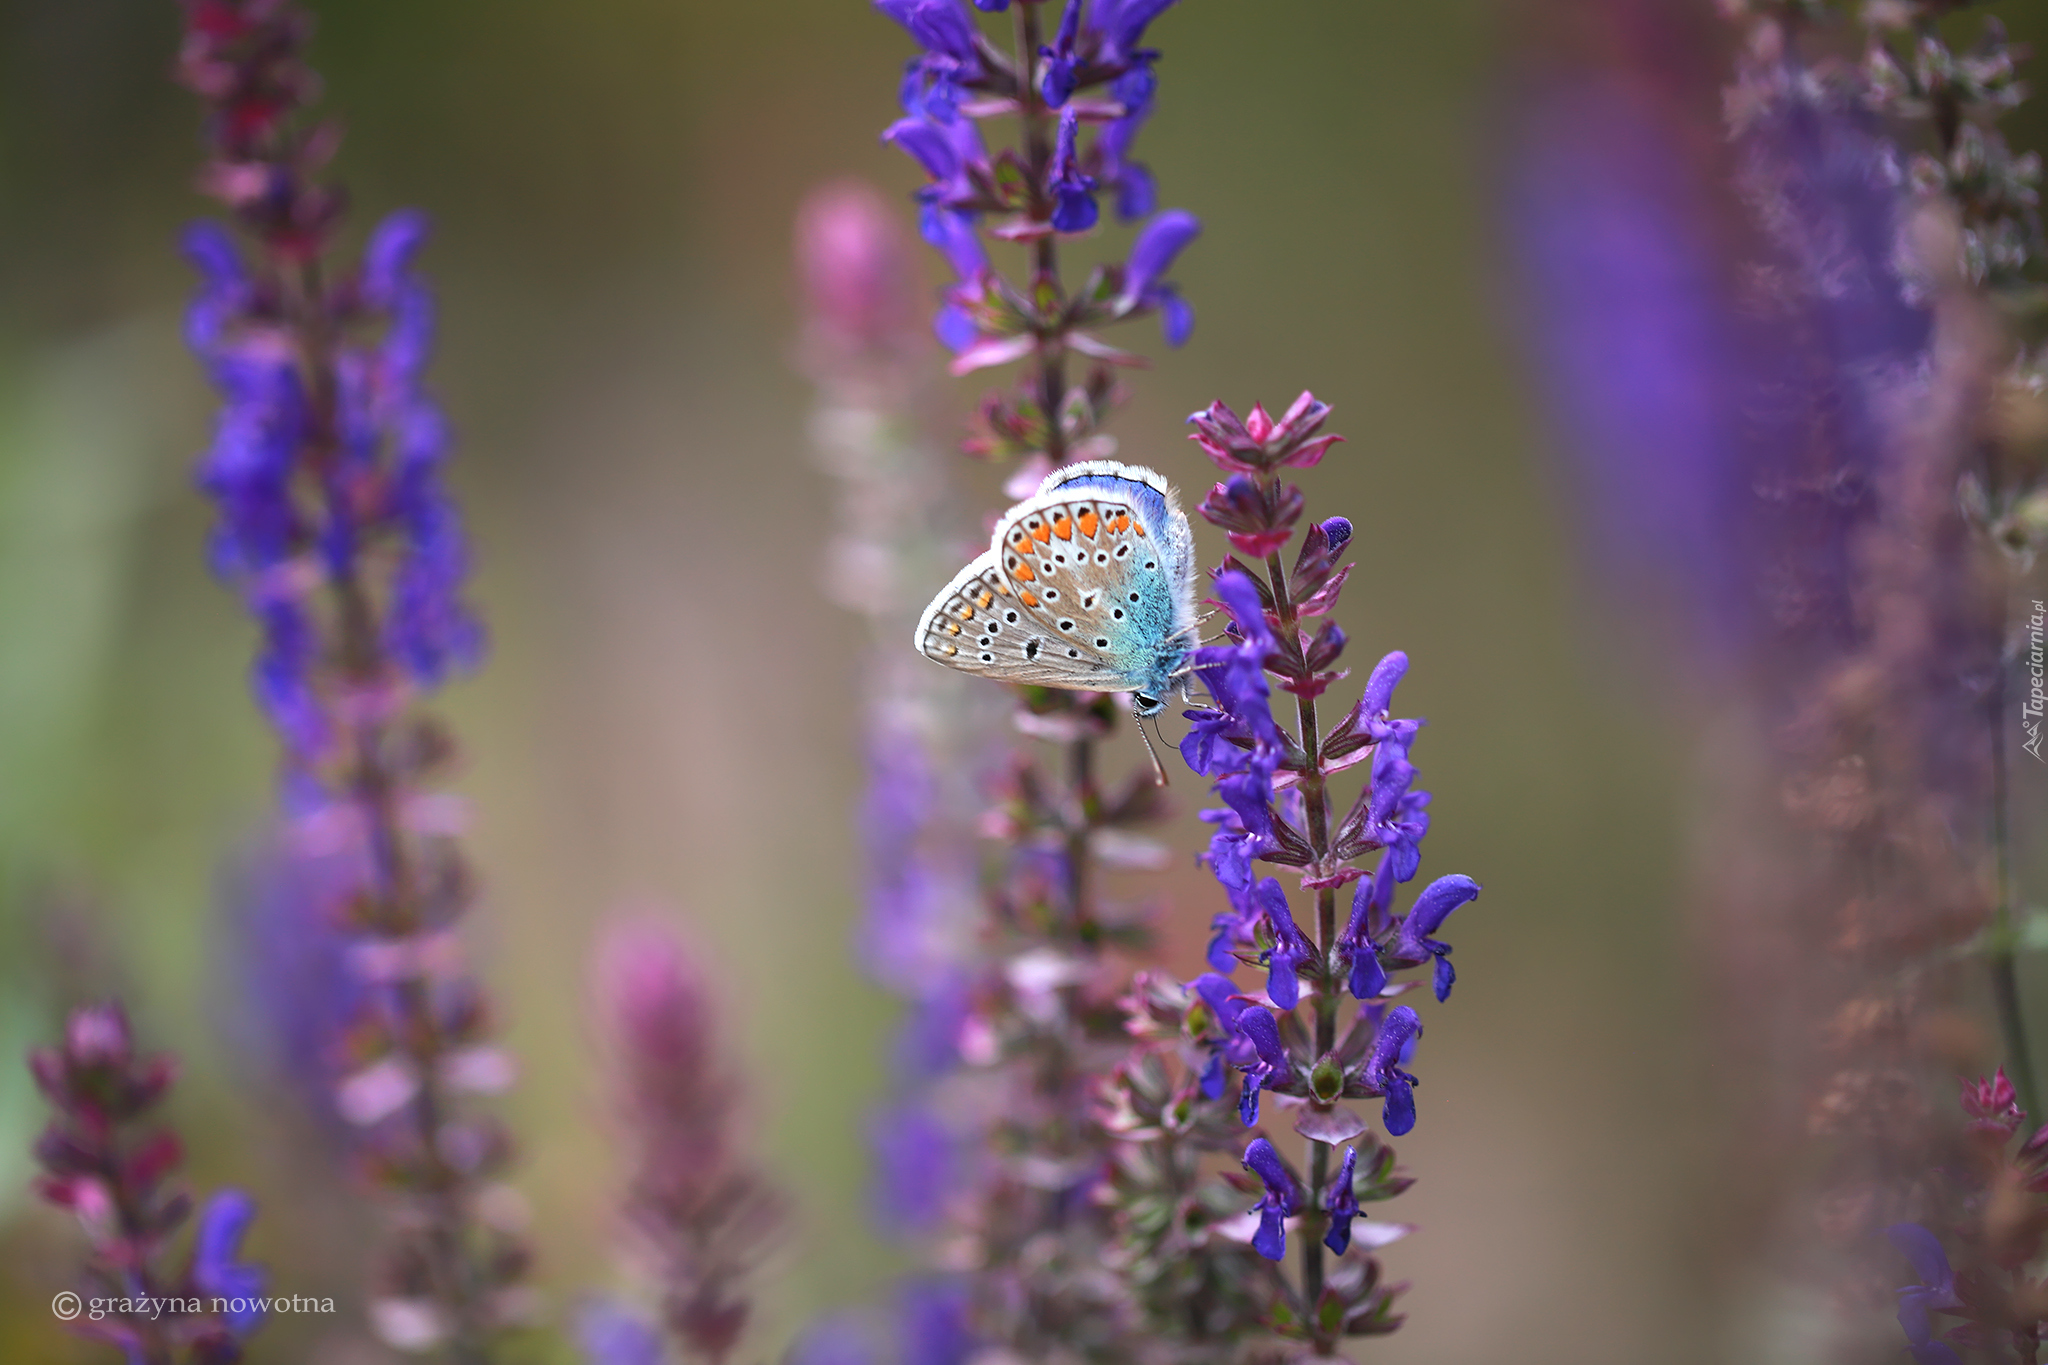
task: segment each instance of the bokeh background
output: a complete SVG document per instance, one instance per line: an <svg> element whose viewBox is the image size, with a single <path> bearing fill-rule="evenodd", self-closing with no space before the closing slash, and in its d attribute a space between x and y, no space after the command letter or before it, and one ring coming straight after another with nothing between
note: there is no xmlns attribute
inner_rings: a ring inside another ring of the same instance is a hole
<svg viewBox="0 0 2048 1365"><path fill-rule="evenodd" d="M462 435L453 481L472 518L491 661L443 701L465 743L485 901L475 937L523 1069L510 1103L553 1307L608 1284L614 1168L596 1098L583 969L595 924L623 905L669 914L717 965L732 1041L752 1077L763 1155L798 1202L798 1223L771 1275L759 1351L776 1352L809 1314L876 1294L901 1263L867 1218L865 1124L881 1089L892 1004L855 966L859 626L816 590L832 492L808 455L788 229L807 188L852 173L907 196L915 170L878 142L909 40L860 0L717 4L701 0L318 0L314 59L349 135L337 168L367 218L416 203L438 223L425 263L444 305L436 384ZM1121 452L1194 486L1210 473L1179 422L1209 400L1285 402L1305 386L1333 402L1348 443L1307 480L1314 507L1359 523L1362 570L1346 600L1355 653L1410 652L1403 710L1431 717L1416 754L1437 803L1425 870L1471 872L1489 888L1458 934L1459 994L1429 1015L1422 1124L1400 1151L1420 1181L1397 1215L1424 1227L1387 1258L1413 1284L1407 1329L1368 1353L1383 1362L1680 1362L1723 1358L1712 1213L1719 1198L1711 1015L1687 976L1688 682L1595 552L1541 387L1544 315L1518 280L1514 185L1550 94L1605 83L1641 92L1711 148L1722 36L1708 4L1188 0L1151 30L1167 58L1144 149L1168 203L1198 212L1207 230L1175 273L1200 317L1193 343L1136 378ZM379 1361L356 1327L364 1216L262 1064L224 944L223 898L270 802L273 748L243 684L252 629L201 563L206 511L188 481L211 401L178 336L189 280L171 242L206 205L190 192L197 113L167 78L178 22L170 0L5 0L0 29L0 1059L16 1057L77 999L119 989L149 1040L186 1058L174 1105L199 1185L233 1180L296 1212L260 1218L251 1244L281 1290L340 1299L336 1318L273 1322L257 1360ZM29 1200L27 1146L43 1115L22 1069L0 1064L0 1358L12 1365L102 1358L57 1330L46 1309L77 1247L70 1223ZM1172 965L1191 973L1217 893L1190 862L1170 876ZM981 385L934 381L936 437L950 440ZM1182 778L1179 843L1193 853L1196 783ZM2011 5L2019 36L2048 31L2040 5ZM992 505L996 480L962 460L961 479Z"/></svg>

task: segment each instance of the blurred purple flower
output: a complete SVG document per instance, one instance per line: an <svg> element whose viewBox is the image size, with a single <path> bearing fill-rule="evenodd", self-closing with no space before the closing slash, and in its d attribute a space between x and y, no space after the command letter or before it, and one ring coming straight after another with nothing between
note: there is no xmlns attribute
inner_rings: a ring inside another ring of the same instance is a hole
<svg viewBox="0 0 2048 1365"><path fill-rule="evenodd" d="M1051 222L1056 231L1070 233L1084 232L1095 225L1100 214L1094 195L1096 180L1080 171L1077 149L1079 118L1078 109L1068 107L1061 115L1049 169L1050 182L1047 187L1055 202Z"/></svg>
<svg viewBox="0 0 2048 1365"><path fill-rule="evenodd" d="M1953 1348L1934 1339L1932 1313L1964 1308L1956 1292L1954 1274L1945 1250L1931 1232L1919 1224L1901 1223L1888 1228L1885 1235L1909 1262L1920 1282L1899 1289L1898 1321L1910 1344L1910 1351L1918 1365L1961 1365Z"/></svg>
<svg viewBox="0 0 2048 1365"><path fill-rule="evenodd" d="M876 1118L871 1127L877 1179L876 1208L883 1223L899 1233L917 1234L934 1228L942 1218L954 1177L955 1141L942 1120L925 1105L906 1101Z"/></svg>
<svg viewBox="0 0 2048 1365"><path fill-rule="evenodd" d="M924 1279L905 1284L898 1297L897 1309L900 1328L900 1359L903 1365L965 1365L975 1346L968 1324L968 1298L965 1286L954 1280Z"/></svg>
<svg viewBox="0 0 2048 1365"><path fill-rule="evenodd" d="M667 1365L669 1355L658 1327L624 1306L610 1299L599 1299L585 1305L577 1316L575 1330L584 1365Z"/></svg>
<svg viewBox="0 0 2048 1365"><path fill-rule="evenodd" d="M1100 129L1093 145L1099 180L1117 191L1116 212L1126 222L1148 217L1156 211L1157 192L1153 176L1145 165L1131 159L1131 148L1151 112L1157 81L1149 60L1138 60L1110 86L1110 93L1125 111Z"/></svg>
<svg viewBox="0 0 2048 1365"><path fill-rule="evenodd" d="M1053 43L1040 48L1040 56L1045 59L1041 90L1046 103L1053 108L1061 108L1074 92L1077 61L1075 49L1083 0L1067 0Z"/></svg>
<svg viewBox="0 0 2048 1365"><path fill-rule="evenodd" d="M1157 214L1139 231L1124 265L1122 305L1127 311L1149 306L1160 310L1165 337L1171 346L1183 345L1192 333L1193 313L1173 285L1160 279L1181 253L1201 232L1200 222L1193 214L1175 208Z"/></svg>

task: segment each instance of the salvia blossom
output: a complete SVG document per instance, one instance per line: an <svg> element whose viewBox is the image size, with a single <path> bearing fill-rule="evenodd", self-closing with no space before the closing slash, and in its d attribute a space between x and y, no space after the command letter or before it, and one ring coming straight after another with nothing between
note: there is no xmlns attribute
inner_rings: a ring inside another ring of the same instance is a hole
<svg viewBox="0 0 2048 1365"><path fill-rule="evenodd" d="M359 988L328 1054L339 1059L329 1103L356 1132L360 1164L393 1207L389 1238L376 1272L371 1313L382 1337L405 1350L445 1346L464 1361L485 1360L497 1333L526 1315L525 1250L517 1231L479 1213L512 1152L505 1130L463 1098L509 1084L512 1064L493 1040L489 1003L464 968L452 928L472 896L459 846L460 810L424 788L454 757L451 738L415 705L420 696L480 660L483 633L460 597L469 562L458 514L441 481L449 428L421 383L432 340L433 301L412 265L427 233L422 216L402 211L376 225L353 269L327 259L343 197L318 178L337 134L302 117L315 80L300 58L311 24L301 9L264 0L188 0L179 77L205 101L210 158L199 183L230 210L241 239L210 223L188 231L184 245L202 281L187 317L187 338L225 400L197 480L218 508L210 555L215 571L241 594L261 632L252 688L284 744L286 847L343 871L346 884L326 887Z"/></svg>
<svg viewBox="0 0 2048 1365"><path fill-rule="evenodd" d="M598 950L593 996L612 1063L614 1102L631 1161L623 1212L636 1249L660 1295L660 1319L687 1360L720 1365L730 1359L752 1316L748 1277L778 1238L784 1219L781 1198L739 1150L737 1126L742 1116L739 1080L720 1056L714 1008L699 971L672 934L652 922L619 924L609 929Z"/></svg>
<svg viewBox="0 0 2048 1365"><path fill-rule="evenodd" d="M73 1318L72 1330L117 1347L141 1365L228 1365L242 1358L242 1342L262 1323L265 1274L242 1260L241 1242L256 1211L252 1199L236 1189L219 1190L203 1208L181 1269L172 1268L171 1245L192 1211L190 1199L171 1180L184 1155L177 1134L153 1121L177 1070L171 1057L138 1053L127 1016L119 1004L80 1007L68 1016L61 1046L32 1050L27 1065L54 1114L34 1149L42 1172L36 1187L46 1201L75 1213L90 1245L78 1291L82 1299L112 1305L110 1312Z"/></svg>
<svg viewBox="0 0 2048 1365"><path fill-rule="evenodd" d="M1301 1202L1299 1183L1267 1139L1257 1138L1246 1148L1241 1164L1256 1175L1264 1186L1264 1194L1258 1206L1259 1227L1252 1240L1253 1248L1269 1260L1278 1261L1285 1258L1285 1220L1296 1212Z"/></svg>
<svg viewBox="0 0 2048 1365"><path fill-rule="evenodd" d="M2013 307L2039 290L2038 161L2007 146L1996 124L2023 94L2014 50L1980 5L1739 0L1721 8L1739 26L1724 104L1737 167L1732 187L1639 81L1555 96L1540 114L1554 141L1534 158L1511 225L1534 279L1547 368L1607 551L1669 571L1685 615L1686 672L1720 676L1706 846L1714 850L1701 890L1724 1011L1718 1026L1742 1146L1729 1159L1751 1186L1755 1222L1730 1233L1729 1255L1797 1268L1778 1283L1811 1298L1818 1354L1868 1339L1882 1288L1900 1283L1885 1230L1921 1226L1956 1258L1958 1294L1969 1295L1965 1245L1930 1216L1930 1197L1960 1171L1956 1122L1927 1103L1930 1024L1984 993L1971 979L1985 972L2017 1107L2038 1109L2010 953L2016 940L2006 767L2016 746L2011 603L2035 544L2011 516L2038 489L2039 364ZM1739 260L1719 259L1727 210L1746 214L1757 232ZM1919 1234L1914 1305L1942 1298L1942 1279ZM1954 1358L1920 1328L1908 1325L1922 1360ZM1436 933L1397 935L1404 957ZM1970 1339L1954 1352L2006 1349Z"/></svg>
<svg viewBox="0 0 2048 1365"><path fill-rule="evenodd" d="M1360 1222L1362 1206L1406 1188L1390 1151L1345 1100L1379 1099L1386 1134L1402 1137L1417 1126L1413 1057L1423 1028L1418 1013L1389 999L1410 986L1393 976L1429 964L1442 1001L1455 980L1441 935L1449 915L1479 893L1467 876L1440 877L1397 914L1397 888L1417 876L1429 816L1411 753L1422 722L1392 716L1393 693L1410 666L1405 653L1388 653L1372 671L1356 704L1325 732L1317 716L1319 698L1340 679L1346 632L1329 620L1349 569L1337 556L1353 537L1348 518L1306 519L1306 498L1282 473L1316 465L1339 438L1322 431L1329 407L1305 393L1277 421L1257 406L1244 419L1220 403L1193 416L1194 439L1224 472L1199 508L1235 551L1211 572L1211 591L1227 620L1224 638L1190 656L1208 703L1188 710L1182 758L1209 781L1221 806L1203 813L1213 830L1204 857L1229 907L1214 917L1209 972L1184 986L1143 977L1129 1004L1141 1049L1112 1079L1110 1124L1129 1150L1113 1190L1135 1250L1131 1283L1153 1326L1199 1359L1198 1343L1279 1337L1330 1357L1344 1338L1390 1332L1401 1322L1371 1252L1404 1234L1404 1225ZM1240 1159L1263 1193L1255 1211L1226 1225L1245 1238L1254 1261L1221 1246L1199 1161L1229 1144L1229 1121L1256 1128L1280 1096L1296 1133L1309 1141L1306 1176L1284 1162L1268 1136L1255 1135ZM1314 914L1298 920L1280 877L1260 874L1261 862L1294 872ZM1331 777L1357 767L1365 777L1349 810L1332 804ZM1299 1275L1279 1275L1290 1217L1302 1223ZM1229 978L1240 964L1264 969L1263 995L1240 989ZM1272 712L1277 694L1291 694L1300 728L1290 731ZM1350 918L1339 929L1337 894L1354 885ZM1225 1089L1229 1070L1242 1076L1235 1107ZM1347 989L1355 999L1348 1027L1342 1020ZM1298 541L1291 568L1282 551Z"/></svg>

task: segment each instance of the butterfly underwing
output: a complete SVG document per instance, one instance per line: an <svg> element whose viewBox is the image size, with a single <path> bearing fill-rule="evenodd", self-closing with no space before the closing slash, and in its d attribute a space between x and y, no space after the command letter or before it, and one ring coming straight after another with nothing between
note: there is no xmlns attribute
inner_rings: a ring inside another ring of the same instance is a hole
<svg viewBox="0 0 2048 1365"><path fill-rule="evenodd" d="M926 657L966 672L1010 682L1079 690L1132 692L1135 713L1153 715L1183 683L1187 658L1196 640L1195 567L1192 531L1172 486L1151 469L1109 461L1090 461L1052 471L1033 495L1009 509L994 528L990 549L970 563L932 600L916 627L915 645Z"/></svg>

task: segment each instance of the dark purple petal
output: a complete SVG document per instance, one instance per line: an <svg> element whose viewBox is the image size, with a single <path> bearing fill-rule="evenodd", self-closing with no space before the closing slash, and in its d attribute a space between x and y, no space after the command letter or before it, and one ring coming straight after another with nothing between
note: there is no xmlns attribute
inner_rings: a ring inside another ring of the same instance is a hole
<svg viewBox="0 0 2048 1365"><path fill-rule="evenodd" d="M1360 1213L1354 1186L1357 1161L1356 1147L1347 1146L1342 1166L1330 1185L1324 1204L1330 1220L1324 1244L1335 1254L1342 1256L1348 1248L1351 1238L1351 1221Z"/></svg>
<svg viewBox="0 0 2048 1365"><path fill-rule="evenodd" d="M891 124L881 135L883 141L891 143L913 157L934 181L947 182L960 174L960 161L953 142L937 124L920 117L908 117Z"/></svg>
<svg viewBox="0 0 2048 1365"><path fill-rule="evenodd" d="M1908 1260L1922 1285L1946 1294L1953 1293L1954 1277L1950 1262L1938 1238L1922 1225L1911 1223L1898 1223L1887 1228L1885 1235Z"/></svg>
<svg viewBox="0 0 2048 1365"><path fill-rule="evenodd" d="M230 1307L224 1319L235 1336L245 1336L261 1322L264 1314L262 1307L245 1302L263 1295L265 1277L259 1268L239 1262L240 1245L256 1212L254 1201L240 1190L222 1189L207 1204L200 1219L193 1247L192 1276L194 1285L207 1295L245 1301L243 1308Z"/></svg>
<svg viewBox="0 0 2048 1365"><path fill-rule="evenodd" d="M1330 518L1321 523L1330 551L1333 555L1345 546L1353 536L1353 525L1347 518L1339 516ZM1402 661L1405 668L1405 655L1401 655ZM1391 684L1387 690L1390 696L1392 689ZM1369 680L1368 692L1372 691ZM1375 676L1379 670L1376 665ZM1383 659L1381 667L1386 663Z"/></svg>

